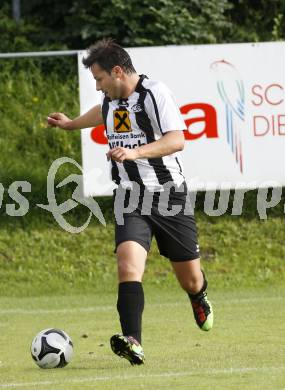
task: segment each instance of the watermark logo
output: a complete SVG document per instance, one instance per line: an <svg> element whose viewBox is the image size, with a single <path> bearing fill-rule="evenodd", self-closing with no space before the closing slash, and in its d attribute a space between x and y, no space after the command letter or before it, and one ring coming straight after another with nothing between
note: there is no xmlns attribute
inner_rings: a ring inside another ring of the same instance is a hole
<svg viewBox="0 0 285 390"><path fill-rule="evenodd" d="M217 87L220 97L224 104L226 115L227 142L230 147L231 151L235 157L235 160L239 167L240 172L243 173L244 168L243 163L242 136L242 130L245 119L245 93L243 80L234 65L224 60L213 62L210 67L215 73L217 82Z"/></svg>
<svg viewBox="0 0 285 390"><path fill-rule="evenodd" d="M41 204L37 204L37 206L50 212L61 227L68 232L73 233L81 233L89 224L93 213L93 215L106 227L106 222L98 204L93 198L85 198L83 194L83 182L82 175L75 174L71 174L57 185L56 188L60 188L67 184L72 182L78 184L72 194L72 198L58 205L56 200L55 189L55 177L60 167L64 164L69 163L75 165L81 172L83 168L73 159L66 157L61 157L54 161L50 167L47 178L47 197L48 203L47 205ZM64 217L64 214L78 206L80 203L90 210L89 216L85 223L79 227L72 226Z"/></svg>
<svg viewBox="0 0 285 390"><path fill-rule="evenodd" d="M125 221L125 215L135 212L138 208L143 216L151 215L154 201L157 212L163 217L171 217L182 213L187 216L194 215L198 190L192 190L194 181L205 193L204 206L204 213L214 217L221 216L229 212L231 206L231 215L242 215L245 193L252 190L257 190L256 197L256 208L260 219L267 219L267 213L269 209L274 207L284 200L282 193L282 185L276 181L253 182L241 182L237 183L225 182L219 184L215 182L205 182L196 177L188 183L183 183L179 186L173 182L165 183L158 193L142 187L137 182L128 182L127 188L119 184L114 193L114 216L118 225L123 225ZM60 167L67 163L72 164L82 172L81 166L73 159L63 156L52 163L47 176L47 196L48 204L37 204L37 206L51 213L61 228L70 233L80 233L87 228L93 215L97 218L102 225L106 226L106 221L98 204L93 197L83 197L83 176L78 174L71 174L56 185L55 178ZM30 193L32 189L31 184L26 181L14 181L6 190L0 182L0 208L5 207L6 214L12 217L24 216L28 213L30 205L28 199L21 193ZM78 206L83 206L89 210L89 215L85 223L80 226L74 226L65 219L64 215ZM75 183L76 187L70 199L58 204L56 198L56 190L70 183ZM110 189L114 190L114 185L102 185L103 194L110 194ZM97 168L94 172L94 178L106 174ZM13 203L2 204L9 198L3 196L6 191ZM285 204L282 209L285 213ZM178 197L181 201L177 202Z"/></svg>

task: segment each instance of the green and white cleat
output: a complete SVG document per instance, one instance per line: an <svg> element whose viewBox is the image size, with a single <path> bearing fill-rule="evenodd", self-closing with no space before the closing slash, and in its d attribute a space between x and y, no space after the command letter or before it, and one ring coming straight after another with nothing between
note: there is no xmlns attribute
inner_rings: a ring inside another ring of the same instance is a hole
<svg viewBox="0 0 285 390"><path fill-rule="evenodd" d="M111 349L112 349L114 353L121 357L126 359L133 365L139 365L144 364L145 358L144 353L142 347L136 339L131 336L125 336L121 334L117 334L112 336L110 340Z"/></svg>
<svg viewBox="0 0 285 390"><path fill-rule="evenodd" d="M204 290L203 292L194 298L190 298L194 316L197 324L202 331L209 331L213 326L214 318L213 309L211 304L207 297L207 294Z"/></svg>

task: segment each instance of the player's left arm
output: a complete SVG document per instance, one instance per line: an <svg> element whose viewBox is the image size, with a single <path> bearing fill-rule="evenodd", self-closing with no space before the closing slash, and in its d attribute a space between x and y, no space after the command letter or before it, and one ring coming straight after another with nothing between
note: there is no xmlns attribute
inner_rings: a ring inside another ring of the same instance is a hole
<svg viewBox="0 0 285 390"><path fill-rule="evenodd" d="M135 149L131 149L127 148L119 147L112 149L107 153L107 158L112 159L118 162L121 162L125 160L135 160L139 158L144 158L148 159L153 158L157 158L169 155L179 151L183 150L185 138L182 130L173 130L173 131L169 131L158 140L151 143L143 145Z"/></svg>

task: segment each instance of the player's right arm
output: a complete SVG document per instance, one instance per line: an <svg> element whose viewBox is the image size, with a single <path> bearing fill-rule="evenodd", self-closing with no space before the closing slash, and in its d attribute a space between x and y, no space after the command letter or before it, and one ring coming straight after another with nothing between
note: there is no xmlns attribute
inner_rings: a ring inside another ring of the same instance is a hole
<svg viewBox="0 0 285 390"><path fill-rule="evenodd" d="M103 123L102 111L101 110L101 105L96 105L88 111L82 115L72 120L63 113L58 112L54 113L50 113L47 119L48 125L52 127L58 127L67 130L73 130L86 128L95 127Z"/></svg>

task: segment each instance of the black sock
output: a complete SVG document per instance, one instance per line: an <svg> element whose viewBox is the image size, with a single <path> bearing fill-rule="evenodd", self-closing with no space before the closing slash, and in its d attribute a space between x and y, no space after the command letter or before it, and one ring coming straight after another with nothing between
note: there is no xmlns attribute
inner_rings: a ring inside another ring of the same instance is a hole
<svg viewBox="0 0 285 390"><path fill-rule="evenodd" d="M123 282L119 284L118 294L117 309L119 313L121 326L123 334L127 336L133 336L141 344L141 334L142 318L142 314L144 307L144 293L143 288L141 282L131 281L133 282Z"/></svg>
<svg viewBox="0 0 285 390"><path fill-rule="evenodd" d="M203 285L201 289L198 293L194 294L188 293L188 295L191 301L192 300L199 299L199 298L203 292L207 289L208 283L206 279L204 271L201 270L201 271L203 275Z"/></svg>

